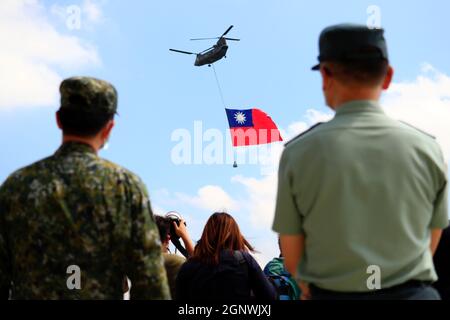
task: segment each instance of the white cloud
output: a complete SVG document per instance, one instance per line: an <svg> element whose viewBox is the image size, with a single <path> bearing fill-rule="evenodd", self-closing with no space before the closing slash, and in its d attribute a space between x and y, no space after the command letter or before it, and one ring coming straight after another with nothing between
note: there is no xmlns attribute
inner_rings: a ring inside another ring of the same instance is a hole
<svg viewBox="0 0 450 320"><path fill-rule="evenodd" d="M82 12L85 13L87 18L89 22L94 23L98 23L102 21L104 17L103 16L102 10L101 6L105 3L105 0L101 1L88 0L84 0L82 6Z"/></svg>
<svg viewBox="0 0 450 320"><path fill-rule="evenodd" d="M252 245L254 245L257 252L253 255L256 260L263 269L269 261L270 262L274 257L279 257L280 251L278 245L278 235L272 232L265 235L263 239L259 237L253 240L251 239L249 240Z"/></svg>
<svg viewBox="0 0 450 320"><path fill-rule="evenodd" d="M75 3L71 5L62 5L55 3L50 8L50 12L57 17L63 22L66 23L69 14L68 13L69 9L75 6L75 7L79 9L80 17L80 27L84 29L91 29L96 24L104 22L103 7L107 2L107 0L84 0L79 5Z"/></svg>
<svg viewBox="0 0 450 320"><path fill-rule="evenodd" d="M216 211L220 211L231 212L239 209L237 202L233 200L231 196L220 187L218 186L209 185L203 187L199 189L196 196L191 196L181 193L176 193L176 196L179 201L185 204L191 205L191 206L206 210L211 211L211 214Z"/></svg>
<svg viewBox="0 0 450 320"><path fill-rule="evenodd" d="M232 178L233 182L240 184L245 187L245 199L241 199L241 203L245 203L245 205L242 209L250 215L250 221L252 226L261 227L268 227L271 225L275 208L275 204L277 187L277 175L275 174L265 176L261 179L241 176L236 176Z"/></svg>
<svg viewBox="0 0 450 320"><path fill-rule="evenodd" d="M186 211L193 211L188 209L200 209L208 214L208 216L217 211L223 211L230 212L239 210L240 208L237 202L221 187L212 185L207 185L198 189L197 194L193 195L180 192L170 192L166 189L162 189L152 192L152 203L154 203L156 208L158 208L159 212L163 212L162 208L168 208L177 211L177 208L184 208L183 212L180 212L184 215Z"/></svg>
<svg viewBox="0 0 450 320"><path fill-rule="evenodd" d="M80 39L74 36L61 33L49 22L48 10L37 0L1 0L0 5L0 39L2 39L2 47L0 51L0 87L3 91L0 97L0 109L9 109L21 107L49 106L57 103L58 97L58 87L62 78L61 71L74 71L87 66L95 66L99 64L100 60L96 50L93 46L85 43Z"/></svg>
<svg viewBox="0 0 450 320"><path fill-rule="evenodd" d="M442 147L445 157L450 160L450 77L447 75L437 70L431 64L423 64L421 73L414 81L394 83L384 98L383 105L387 113L394 118L402 120L426 132L435 136Z"/></svg>
<svg viewBox="0 0 450 320"><path fill-rule="evenodd" d="M306 117L308 120L309 127L320 122L327 122L332 119L334 115L331 111L327 112L322 112L315 109L308 109L306 113Z"/></svg>

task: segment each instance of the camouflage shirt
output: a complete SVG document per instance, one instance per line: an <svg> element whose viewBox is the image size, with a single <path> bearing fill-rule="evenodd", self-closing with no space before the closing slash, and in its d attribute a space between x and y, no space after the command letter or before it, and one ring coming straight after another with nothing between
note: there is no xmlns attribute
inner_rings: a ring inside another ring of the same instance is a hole
<svg viewBox="0 0 450 320"><path fill-rule="evenodd" d="M70 142L65 144L52 156L12 174L0 188L0 289L3 296L11 289L11 299L123 299L123 276L128 276L132 283L131 299L170 299L170 296L157 227L154 223L146 188L136 175L110 162L99 158L88 145ZM80 270L81 289L69 290L67 284L74 273L68 272L69 266L78 266Z"/></svg>

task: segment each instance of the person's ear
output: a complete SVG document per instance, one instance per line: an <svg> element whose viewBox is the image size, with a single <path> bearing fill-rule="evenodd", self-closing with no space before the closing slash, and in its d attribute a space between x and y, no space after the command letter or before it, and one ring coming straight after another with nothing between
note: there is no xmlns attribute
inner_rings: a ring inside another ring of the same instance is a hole
<svg viewBox="0 0 450 320"><path fill-rule="evenodd" d="M107 123L102 131L102 133L101 135L103 140L107 140L109 137L114 126L115 126L115 122L113 118L112 120L108 121L108 123Z"/></svg>
<svg viewBox="0 0 450 320"><path fill-rule="evenodd" d="M331 84L332 80L331 73L328 68L328 67L325 66L321 66L320 71L322 78L322 87L323 91L326 91L328 89Z"/></svg>
<svg viewBox="0 0 450 320"><path fill-rule="evenodd" d="M392 66L389 66L387 72L387 73L383 81L382 89L385 90L387 90L390 86L391 83L393 79L394 74L394 70Z"/></svg>
<svg viewBox="0 0 450 320"><path fill-rule="evenodd" d="M59 111L57 111L55 115L56 117L56 121L58 128L62 130L62 125L61 123Z"/></svg>

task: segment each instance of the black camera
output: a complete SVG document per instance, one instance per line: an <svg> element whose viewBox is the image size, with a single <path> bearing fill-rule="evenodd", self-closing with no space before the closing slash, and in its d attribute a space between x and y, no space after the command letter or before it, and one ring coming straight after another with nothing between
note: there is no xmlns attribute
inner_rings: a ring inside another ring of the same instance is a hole
<svg viewBox="0 0 450 320"><path fill-rule="evenodd" d="M179 239L179 236L176 234L175 229L175 228L172 222L174 222L178 225L176 226L180 226L182 219L181 215L178 212L172 211L168 213L167 212L166 217L169 221L170 219L170 233L171 239ZM185 226L187 226L186 222L185 224L184 222Z"/></svg>
<svg viewBox="0 0 450 320"><path fill-rule="evenodd" d="M182 221L182 217L178 212L172 211L168 213L167 213L165 217L170 221L171 221L170 226L170 235L171 241L178 251L182 254L187 258L188 254L186 250L182 245L180 241L180 237L176 234L175 227L172 222L174 222L179 226ZM185 226L187 226L186 222L184 222Z"/></svg>

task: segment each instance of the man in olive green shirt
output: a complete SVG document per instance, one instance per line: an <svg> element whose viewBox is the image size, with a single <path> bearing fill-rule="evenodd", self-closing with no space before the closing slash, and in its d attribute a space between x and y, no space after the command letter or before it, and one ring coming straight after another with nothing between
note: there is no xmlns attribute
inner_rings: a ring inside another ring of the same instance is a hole
<svg viewBox="0 0 450 320"><path fill-rule="evenodd" d="M312 70L320 70L323 80L323 90L327 105L336 111L335 117L329 122L314 127L287 144L280 163L278 193L275 218L273 229L280 234L287 269L301 281L305 299L369 299L373 298L394 299L439 299L439 294L428 285L437 279L433 263L433 254L438 244L442 231L448 224L447 201L447 169L440 148L433 137L410 126L387 117L378 103L383 89L388 89L393 76L393 70L389 63L383 29L369 29L364 26L343 24L326 28L321 34L319 64Z"/></svg>

